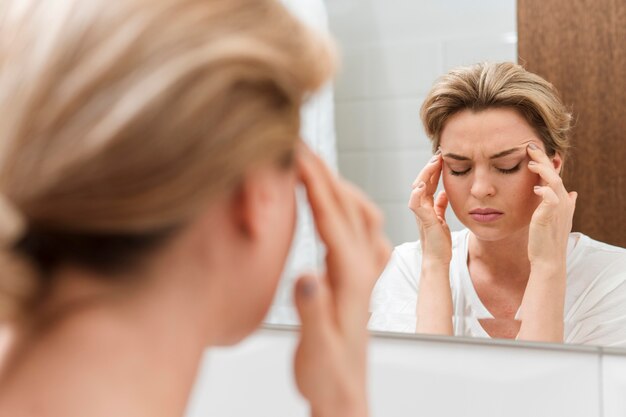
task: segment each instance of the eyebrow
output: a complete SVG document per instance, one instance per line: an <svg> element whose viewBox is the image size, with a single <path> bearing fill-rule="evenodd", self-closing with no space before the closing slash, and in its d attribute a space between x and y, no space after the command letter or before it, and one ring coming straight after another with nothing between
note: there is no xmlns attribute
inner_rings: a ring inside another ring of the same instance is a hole
<svg viewBox="0 0 626 417"><path fill-rule="evenodd" d="M496 159L507 156L519 150L520 148L521 147L516 147L510 149L499 152L489 157L489 159ZM461 161L467 161L472 160L468 157L452 153L447 153L442 156Z"/></svg>

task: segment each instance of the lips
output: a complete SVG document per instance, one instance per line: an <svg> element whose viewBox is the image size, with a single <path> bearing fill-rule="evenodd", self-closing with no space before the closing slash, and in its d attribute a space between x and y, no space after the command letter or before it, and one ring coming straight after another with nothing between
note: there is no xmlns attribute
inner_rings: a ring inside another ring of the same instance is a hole
<svg viewBox="0 0 626 417"><path fill-rule="evenodd" d="M505 214L498 210L490 208L477 208L470 211L469 214L471 218L478 222L484 223L491 222L497 220Z"/></svg>

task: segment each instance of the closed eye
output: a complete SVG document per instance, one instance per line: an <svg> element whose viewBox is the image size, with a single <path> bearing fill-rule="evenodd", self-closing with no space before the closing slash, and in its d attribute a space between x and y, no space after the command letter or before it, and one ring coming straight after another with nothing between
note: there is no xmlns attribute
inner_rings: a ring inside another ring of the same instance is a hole
<svg viewBox="0 0 626 417"><path fill-rule="evenodd" d="M521 162L511 168L496 168L498 171L504 174L511 174L516 172L519 171L519 170L521 166ZM462 176L467 174L470 172L471 168L467 168L466 170L460 171L450 169L450 174L454 176Z"/></svg>
<svg viewBox="0 0 626 417"><path fill-rule="evenodd" d="M517 165L509 169L499 168L496 169L499 171L505 174L511 174L518 171L520 169L521 163L518 163Z"/></svg>
<svg viewBox="0 0 626 417"><path fill-rule="evenodd" d="M467 169L463 171L456 171L451 169L450 172L451 175L457 176L461 176L467 174L472 169L470 168Z"/></svg>

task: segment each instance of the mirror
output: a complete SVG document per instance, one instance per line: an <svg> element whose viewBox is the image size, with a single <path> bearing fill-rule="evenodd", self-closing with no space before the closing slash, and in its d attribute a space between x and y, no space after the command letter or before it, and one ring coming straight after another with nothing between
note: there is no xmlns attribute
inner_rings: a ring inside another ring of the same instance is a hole
<svg viewBox="0 0 626 417"><path fill-rule="evenodd" d="M431 145L421 125L419 109L435 79L455 67L486 61L502 61L517 62L518 49L517 28L517 2L513 0L499 1L493 0L470 4L465 2L379 1L338 0L325 3L328 29L338 44L341 54L341 69L334 86L334 111L337 155L324 155L332 165L336 160L341 174L362 188L383 211L386 219L386 230L393 244L398 245L389 266L377 284L372 303L371 329L377 331L416 333L417 279L420 275L418 249L414 242L420 238L414 216L407 206L413 180L432 157ZM583 234L572 234L568 243L568 286L565 294L563 341L567 343L626 347L626 276L626 250L603 246L600 251L609 253L608 257L599 256L591 263L597 266L591 273L588 269L591 253L600 247ZM502 308L494 313L485 294L470 278L468 263L469 233L448 206L445 219L453 233L457 261L451 267L454 335L470 337L514 339L520 331L520 299L511 298L509 302L495 302ZM268 322L282 324L298 323L289 302L290 287L283 283ZM314 242L296 238L298 244L318 260L323 258L323 249ZM317 113L322 128L308 134L313 136L329 129ZM500 293L491 291L491 296L508 297L504 286ZM327 90L313 103L329 99ZM301 226L298 233L306 234L306 226ZM291 259L301 256L296 249ZM571 276L571 268L580 272ZM304 128L310 127L304 118Z"/></svg>
<svg viewBox="0 0 626 417"><path fill-rule="evenodd" d="M418 236L414 217L407 207L411 184L421 169L432 156L431 145L421 125L419 111L423 100L436 78L455 67L483 61L517 61L516 0L499 1L495 0L470 3L459 1L436 2L416 1L358 1L340 0L327 2L330 30L339 46L342 58L341 69L335 84L335 122L337 134L338 159L340 172L363 189L385 212L387 232L394 245L416 240ZM461 230L463 226L448 208L447 220L452 230Z"/></svg>

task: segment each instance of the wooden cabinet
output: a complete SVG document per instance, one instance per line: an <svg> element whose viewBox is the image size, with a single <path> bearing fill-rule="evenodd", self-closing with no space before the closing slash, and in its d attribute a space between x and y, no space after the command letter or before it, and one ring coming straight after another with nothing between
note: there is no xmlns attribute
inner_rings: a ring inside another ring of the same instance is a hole
<svg viewBox="0 0 626 417"><path fill-rule="evenodd" d="M565 168L564 179L568 190L575 190L579 193L573 229L610 244L626 247L626 0L518 0L518 43L519 63L553 83L559 91L563 100L573 111L575 122L572 138L573 148Z"/></svg>

